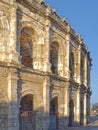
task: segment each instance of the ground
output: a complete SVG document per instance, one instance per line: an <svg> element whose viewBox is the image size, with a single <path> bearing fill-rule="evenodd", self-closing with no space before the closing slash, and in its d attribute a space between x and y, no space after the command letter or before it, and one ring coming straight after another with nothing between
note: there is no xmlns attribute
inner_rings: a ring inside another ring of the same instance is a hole
<svg viewBox="0 0 98 130"><path fill-rule="evenodd" d="M91 123L84 127L79 127L75 128L77 127L70 128L67 130L98 130L98 116L94 116L92 117L91 118Z"/></svg>

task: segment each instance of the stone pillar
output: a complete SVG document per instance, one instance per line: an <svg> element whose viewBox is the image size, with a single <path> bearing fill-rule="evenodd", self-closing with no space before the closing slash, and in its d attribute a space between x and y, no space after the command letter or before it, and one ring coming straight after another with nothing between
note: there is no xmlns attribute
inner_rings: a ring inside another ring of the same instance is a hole
<svg viewBox="0 0 98 130"><path fill-rule="evenodd" d="M8 51L8 58L9 62L12 62L17 63L18 61L18 53L16 51L17 37L17 6L15 1L13 0L11 0L10 3L10 37Z"/></svg>
<svg viewBox="0 0 98 130"><path fill-rule="evenodd" d="M75 65L76 63L76 68L78 68L74 71L76 71L76 81L79 83L81 83L81 71L80 73L81 65L81 46L80 44L78 50L77 55L77 59Z"/></svg>
<svg viewBox="0 0 98 130"><path fill-rule="evenodd" d="M84 83L86 87L87 85L87 56L85 56L84 61Z"/></svg>
<svg viewBox="0 0 98 130"><path fill-rule="evenodd" d="M87 123L87 95L88 94L84 93L84 111L83 109L84 113L84 118L83 123L84 121L83 125L84 123L84 127Z"/></svg>
<svg viewBox="0 0 98 130"><path fill-rule="evenodd" d="M19 54L20 54L20 43L21 32L22 26L21 28L22 24L21 26L22 22L21 24L22 16L22 14L21 9L17 9L17 38L16 49ZM21 55L19 55L19 61L21 64L21 57L22 59Z"/></svg>
<svg viewBox="0 0 98 130"><path fill-rule="evenodd" d="M90 61L88 61L87 66L87 85L89 89L90 87L90 68L91 70L90 65Z"/></svg>
<svg viewBox="0 0 98 130"><path fill-rule="evenodd" d="M8 91L9 105L8 120L8 130L19 130L18 117L17 101L17 73L16 75L17 71L15 69L11 69L11 71L8 77Z"/></svg>
<svg viewBox="0 0 98 130"><path fill-rule="evenodd" d="M90 93L88 93L87 96L87 124L90 123Z"/></svg>
<svg viewBox="0 0 98 130"><path fill-rule="evenodd" d="M68 108L65 107L69 106L67 105L66 104L67 101L65 101L66 99L64 98L68 98L64 96L66 95L64 94L67 94L66 96L68 95L68 90L67 87L65 91L64 85L65 86L63 82L61 85L62 89L60 91L58 87L58 92L56 91L58 94L58 118L57 116L58 120L58 124L57 122L58 128L56 129L63 130L67 127L68 123L68 117L66 114L68 114L68 113L65 114L65 109L67 109L68 112ZM59 83L58 86L59 88ZM57 86L56 85L56 87L57 87Z"/></svg>
<svg viewBox="0 0 98 130"><path fill-rule="evenodd" d="M67 86L64 90L64 128L67 128L68 127L69 119L69 85L67 85Z"/></svg>
<svg viewBox="0 0 98 130"><path fill-rule="evenodd" d="M50 21L48 20L46 21L45 32L45 43L43 47L43 61L44 67L44 71L46 71L50 72L51 70L50 71L51 65L49 61L50 53Z"/></svg>
<svg viewBox="0 0 98 130"><path fill-rule="evenodd" d="M1 10L0 13L0 61L5 61L3 62L7 61L7 57L8 57L7 51L9 43L9 24L7 15L6 16L3 10ZM8 13L7 11L6 15L7 13Z"/></svg>
<svg viewBox="0 0 98 130"><path fill-rule="evenodd" d="M75 125L78 126L80 125L80 90L77 90L75 100L75 119L74 117L75 121Z"/></svg>
<svg viewBox="0 0 98 130"><path fill-rule="evenodd" d="M66 50L65 61L65 68L64 66L65 71L64 74L65 72L64 77L69 78L70 77L69 64L69 57L70 43L70 36L69 32L66 36L66 42L65 40L66 44L65 42L66 46Z"/></svg>
<svg viewBox="0 0 98 130"><path fill-rule="evenodd" d="M43 130L48 130L49 124L49 112L50 104L50 100L48 99L50 99L49 95L50 91L50 81L49 83L50 79L50 78L46 76L44 81L43 90L43 111L44 109L43 114L43 125L42 123L43 127Z"/></svg>

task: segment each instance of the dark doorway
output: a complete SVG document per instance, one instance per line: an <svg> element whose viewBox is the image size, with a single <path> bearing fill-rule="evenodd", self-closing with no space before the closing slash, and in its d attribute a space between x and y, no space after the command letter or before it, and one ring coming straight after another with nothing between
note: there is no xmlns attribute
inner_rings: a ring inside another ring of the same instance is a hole
<svg viewBox="0 0 98 130"><path fill-rule="evenodd" d="M74 118L74 104L72 98L69 103L69 127L73 126Z"/></svg>
<svg viewBox="0 0 98 130"><path fill-rule="evenodd" d="M29 94L25 96L24 96L21 101L20 104L20 130L35 130L35 117L33 109L33 95Z"/></svg>
<svg viewBox="0 0 98 130"><path fill-rule="evenodd" d="M56 97L52 99L50 103L50 121L49 130L59 129L57 128L59 128L59 124L58 111L58 97Z"/></svg>

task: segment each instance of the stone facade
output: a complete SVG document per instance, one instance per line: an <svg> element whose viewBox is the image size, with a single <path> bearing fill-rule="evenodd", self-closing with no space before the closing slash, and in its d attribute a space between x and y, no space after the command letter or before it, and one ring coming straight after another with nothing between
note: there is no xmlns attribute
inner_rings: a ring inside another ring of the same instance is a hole
<svg viewBox="0 0 98 130"><path fill-rule="evenodd" d="M47 6L44 0L0 0L0 130L65 130L69 126L73 126L86 125L90 120L90 97L91 93L90 86L90 77L91 61L90 54L86 46L83 41L82 37L75 32L70 25L65 19L58 16L55 9L51 9L48 4Z"/></svg>

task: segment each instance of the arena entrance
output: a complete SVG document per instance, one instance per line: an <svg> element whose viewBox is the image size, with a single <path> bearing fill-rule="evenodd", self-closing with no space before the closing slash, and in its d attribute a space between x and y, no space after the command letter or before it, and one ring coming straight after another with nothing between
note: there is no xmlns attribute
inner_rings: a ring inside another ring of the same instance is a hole
<svg viewBox="0 0 98 130"><path fill-rule="evenodd" d="M19 114L20 118L20 130L35 130L35 116L33 108L33 95L29 94L25 96L24 96L21 101L20 104L20 116Z"/></svg>

